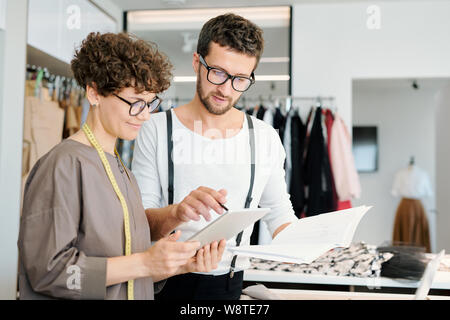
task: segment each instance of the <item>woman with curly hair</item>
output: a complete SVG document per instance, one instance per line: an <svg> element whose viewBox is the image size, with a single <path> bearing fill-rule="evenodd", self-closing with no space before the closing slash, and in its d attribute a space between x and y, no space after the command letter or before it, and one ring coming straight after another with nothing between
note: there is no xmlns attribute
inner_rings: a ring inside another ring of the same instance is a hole
<svg viewBox="0 0 450 320"><path fill-rule="evenodd" d="M167 57L153 44L132 37L124 33L90 33L82 43L71 63L73 74L78 83L86 89L86 94L91 106L87 119L81 130L63 141L38 160L28 177L25 187L18 245L19 249L19 299L42 299L51 298L74 299L154 299L154 289L164 285L164 279L174 275L190 272L207 271L216 268L225 247L225 241L215 242L200 249L199 242L176 242L180 236L179 231L157 241L152 245L149 225L142 203L140 192L134 176L122 163L115 147L117 138L129 140L135 139L142 125L161 102L157 94L167 89L170 84L172 66Z"/></svg>

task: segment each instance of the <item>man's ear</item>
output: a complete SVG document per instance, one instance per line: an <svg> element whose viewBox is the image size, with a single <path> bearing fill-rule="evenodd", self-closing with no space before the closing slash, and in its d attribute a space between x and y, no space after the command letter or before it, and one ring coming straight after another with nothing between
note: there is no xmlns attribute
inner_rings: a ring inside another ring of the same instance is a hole
<svg viewBox="0 0 450 320"><path fill-rule="evenodd" d="M196 52L194 52L193 55L192 66L195 73L198 74L200 67L199 54Z"/></svg>

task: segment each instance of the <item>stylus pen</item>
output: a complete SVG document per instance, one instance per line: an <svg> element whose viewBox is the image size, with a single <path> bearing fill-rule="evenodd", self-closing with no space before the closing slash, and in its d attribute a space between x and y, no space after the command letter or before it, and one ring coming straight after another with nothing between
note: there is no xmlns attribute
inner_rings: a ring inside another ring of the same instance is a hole
<svg viewBox="0 0 450 320"><path fill-rule="evenodd" d="M221 203L219 201L220 206L226 210L227 211L229 211L228 208Z"/></svg>

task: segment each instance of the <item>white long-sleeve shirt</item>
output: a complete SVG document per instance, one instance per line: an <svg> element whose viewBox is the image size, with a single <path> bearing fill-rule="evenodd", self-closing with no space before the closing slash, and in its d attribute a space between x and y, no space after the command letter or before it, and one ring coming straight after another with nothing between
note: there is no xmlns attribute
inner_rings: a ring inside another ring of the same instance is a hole
<svg viewBox="0 0 450 320"><path fill-rule="evenodd" d="M226 189L228 193L226 205L230 210L244 208L250 181L250 156L249 131L246 116L242 129L232 137L221 139L212 139L189 129L182 124L172 108L174 180L174 203L179 203L192 191L203 185L216 190ZM285 158L285 153L278 134L273 127L252 116L255 133L255 157L256 166L251 208L263 207L272 209L263 219L272 234L279 226L297 219L294 213L287 191L283 166ZM142 127L136 140L132 164L132 170L140 187L144 208L160 208L168 205L168 180L167 129L165 112L155 113ZM220 215L211 210L212 219L208 222L204 220L187 222L176 228L182 231L181 240L187 239ZM229 272L232 256L231 251L225 250L218 268L209 274L217 275ZM236 263L236 270L244 270L250 266L248 258L238 256ZM249 226L243 233L241 245L249 245L253 226ZM235 237L227 241L227 247L236 245Z"/></svg>

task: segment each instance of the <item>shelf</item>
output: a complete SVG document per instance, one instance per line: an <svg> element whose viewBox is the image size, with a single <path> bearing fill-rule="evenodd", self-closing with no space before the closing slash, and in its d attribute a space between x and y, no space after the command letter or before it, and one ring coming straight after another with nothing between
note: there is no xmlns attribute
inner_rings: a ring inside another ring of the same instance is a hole
<svg viewBox="0 0 450 320"><path fill-rule="evenodd" d="M72 74L71 68L69 64L34 47L30 45L27 45L27 64L34 65L42 67L46 67L51 74L68 77L73 77L73 72Z"/></svg>

